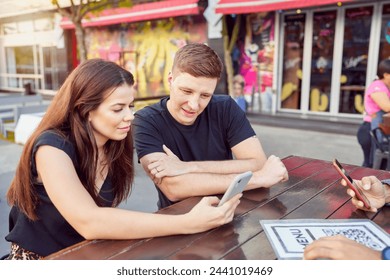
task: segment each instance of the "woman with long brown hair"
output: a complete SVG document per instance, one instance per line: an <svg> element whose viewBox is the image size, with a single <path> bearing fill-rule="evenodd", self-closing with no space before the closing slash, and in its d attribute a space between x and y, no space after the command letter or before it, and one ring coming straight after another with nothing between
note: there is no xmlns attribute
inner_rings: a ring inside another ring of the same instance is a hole
<svg viewBox="0 0 390 280"><path fill-rule="evenodd" d="M129 195L134 176L133 155L133 140L131 130L131 123L133 119L132 105L134 98L132 89L134 82L132 74L114 63L98 59L93 59L79 65L68 77L54 98L40 124L25 145L16 173L7 194L7 199L12 208L10 214L10 231L6 238L11 244L11 252L7 259L40 259L52 253L86 239L129 239L201 232L213 228L231 221L239 201L240 195L236 196L221 207L213 207L219 201L217 197L205 197L188 213L181 215L163 215L137 212L114 208Z"/></svg>

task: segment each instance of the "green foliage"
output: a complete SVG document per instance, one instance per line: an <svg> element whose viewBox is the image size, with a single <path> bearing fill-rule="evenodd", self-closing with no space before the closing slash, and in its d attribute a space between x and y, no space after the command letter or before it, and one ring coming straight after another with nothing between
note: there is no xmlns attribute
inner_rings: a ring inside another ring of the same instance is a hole
<svg viewBox="0 0 390 280"><path fill-rule="evenodd" d="M132 0L86 0L74 1L70 2L70 6L63 6L60 0L51 0L51 3L56 6L58 10L61 14L68 13L71 19L76 18L79 20L86 16L87 13L91 12L95 14L99 14L101 12L106 9L112 8L123 7L130 7L134 4Z"/></svg>
<svg viewBox="0 0 390 280"><path fill-rule="evenodd" d="M128 7L131 7L132 5L132 1L130 0L103 0L99 1L93 0L89 0L87 6L88 4L88 9L92 12L97 13L97 14L108 8Z"/></svg>

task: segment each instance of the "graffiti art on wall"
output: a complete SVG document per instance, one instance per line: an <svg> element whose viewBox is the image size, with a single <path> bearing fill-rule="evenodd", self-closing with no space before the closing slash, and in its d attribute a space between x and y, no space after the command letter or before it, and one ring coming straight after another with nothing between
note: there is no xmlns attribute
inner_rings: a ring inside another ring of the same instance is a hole
<svg viewBox="0 0 390 280"><path fill-rule="evenodd" d="M205 20L200 16L193 16L191 17L183 17L127 24L107 27L91 28L87 30L87 38L88 58L96 58L98 57L116 62L132 72L135 78L137 91L136 97L143 97L164 95L169 93L169 87L167 78L172 66L174 56L177 50L182 46L190 42L207 42L207 26Z"/></svg>

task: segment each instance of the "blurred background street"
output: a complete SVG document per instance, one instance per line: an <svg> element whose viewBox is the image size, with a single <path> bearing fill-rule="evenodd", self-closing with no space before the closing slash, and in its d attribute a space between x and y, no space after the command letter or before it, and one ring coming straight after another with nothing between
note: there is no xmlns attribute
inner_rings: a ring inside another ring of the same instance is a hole
<svg viewBox="0 0 390 280"><path fill-rule="evenodd" d="M318 132L300 129L295 129L279 127L274 127L254 124L253 126L260 140L267 155L275 155L281 158L291 155L295 155L331 161L335 157L342 163L346 163L356 165L361 165L363 158L360 148L355 135L347 135L332 133ZM6 202L5 194L14 175L16 166L22 151L23 146L6 141L0 140L0 257L9 251L9 245L4 238L8 231L8 219L9 207ZM131 196L121 207L128 209L150 212L156 211L157 194L151 181L145 174L141 166L136 163L136 171L135 184Z"/></svg>

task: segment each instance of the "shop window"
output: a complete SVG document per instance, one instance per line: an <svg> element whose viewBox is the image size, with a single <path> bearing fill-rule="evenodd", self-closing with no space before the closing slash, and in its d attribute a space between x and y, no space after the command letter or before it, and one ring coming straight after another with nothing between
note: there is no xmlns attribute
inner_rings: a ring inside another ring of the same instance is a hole
<svg viewBox="0 0 390 280"><path fill-rule="evenodd" d="M2 34L6 35L15 34L19 34L35 32L50 31L54 29L54 23L53 18L49 17L42 17L44 18L39 18L32 20L21 21L5 23L1 24Z"/></svg>
<svg viewBox="0 0 390 280"><path fill-rule="evenodd" d="M363 7L346 9L343 51L341 83L340 88L339 111L341 113L361 114L363 111L363 98L364 94L367 68L369 42L370 38L371 25L373 10L373 6Z"/></svg>
<svg viewBox="0 0 390 280"><path fill-rule="evenodd" d="M59 89L61 85L64 81L67 74L66 49L59 49L55 47L43 47L42 50L44 67L43 71L44 75L44 89L51 90L55 90Z"/></svg>
<svg viewBox="0 0 390 280"><path fill-rule="evenodd" d="M56 73L56 68L52 67L53 61L53 47L44 47L42 49L44 65L44 72L45 88L52 89L55 82L57 76Z"/></svg>
<svg viewBox="0 0 390 280"><path fill-rule="evenodd" d="M288 15L285 17L284 30L284 44L283 67L282 89L281 96L281 108L300 109L301 103L301 87L302 71L303 49L305 19L307 15L303 14L299 14L297 15Z"/></svg>
<svg viewBox="0 0 390 280"><path fill-rule="evenodd" d="M329 112L330 97L333 65L333 51L335 30L337 11L327 11L323 12L318 12L313 14L313 42L311 66L310 105L310 110L313 111Z"/></svg>
<svg viewBox="0 0 390 280"><path fill-rule="evenodd" d="M32 88L34 89L39 88L38 80L35 80L35 74L37 78L40 73L39 68L34 64L34 60L39 61L39 54L36 47L32 46L24 46L22 47L10 47L6 48L6 67L8 76L8 80L7 82L9 87L16 87L23 88L25 83L32 82Z"/></svg>
<svg viewBox="0 0 390 280"><path fill-rule="evenodd" d="M248 111L257 112L269 112L272 108L272 94L274 53L275 51L274 28L275 17L274 12L264 13L254 13L246 16L246 29L243 48L236 44L239 51L239 74L244 78L245 84L243 92L248 105Z"/></svg>
<svg viewBox="0 0 390 280"><path fill-rule="evenodd" d="M390 4L383 6L383 11L381 28L380 45L378 61L379 62L384 59L386 59L390 58Z"/></svg>

